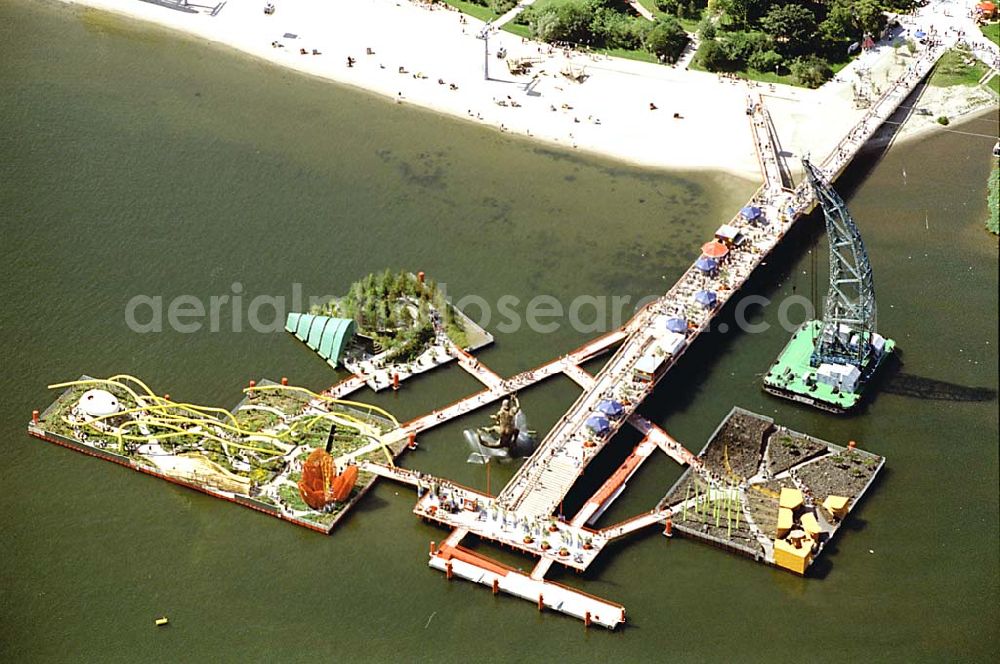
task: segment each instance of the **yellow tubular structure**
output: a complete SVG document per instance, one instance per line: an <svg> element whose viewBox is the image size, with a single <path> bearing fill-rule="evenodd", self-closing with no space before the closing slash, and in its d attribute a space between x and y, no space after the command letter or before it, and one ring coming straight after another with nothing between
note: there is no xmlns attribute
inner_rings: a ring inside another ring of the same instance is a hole
<svg viewBox="0 0 1000 664"><path fill-rule="evenodd" d="M272 391L279 390L303 392L313 398L322 400L328 403L364 409L377 413L390 420L394 425L399 426L399 423L394 416L380 407L364 403L338 399L321 394L316 393L306 388L297 386L283 385L264 385L251 388L243 388L245 393L252 391Z"/></svg>
<svg viewBox="0 0 1000 664"><path fill-rule="evenodd" d="M108 379L92 379L72 381L50 385L48 389L54 389L85 385L101 385L117 387L123 389L133 397L137 403L152 400L158 405L166 405L173 408L181 408L193 411L198 414L202 414L202 411L221 414L232 422L235 427L239 425L232 413L222 408L183 403L173 402L155 394L143 382L136 378L122 374ZM141 397L131 388L116 379L126 378L141 385L146 395Z"/></svg>
<svg viewBox="0 0 1000 664"><path fill-rule="evenodd" d="M276 435L242 428L233 414L225 409L171 401L154 393L141 379L125 374L119 374L106 379L85 379L49 385L49 390L81 386L99 386L119 388L131 396L138 406L104 416L94 417L86 423L96 432L107 433L94 425L110 418L142 412L146 414L145 418L124 423L115 433L118 444L122 446L124 440L163 440L184 436L200 436L234 448L252 451L271 456L281 456L295 447L288 439L300 431L309 431L320 421L330 421L349 428L379 444L390 465L394 465L392 456L384 442L379 428L346 413L322 413L305 420L296 420L287 428ZM332 398L301 387L281 385L247 387L243 392L277 390L300 392L329 404L366 409L384 416L398 427L399 423L391 414L377 406ZM212 427L243 437L255 436L266 439L279 447L290 446L286 449L273 450L232 442L212 433ZM146 435L126 434L124 429L140 424L168 429L172 432ZM138 392L128 385L125 381L138 385Z"/></svg>
<svg viewBox="0 0 1000 664"><path fill-rule="evenodd" d="M392 422L398 428L400 423L390 412L373 405L347 400L336 399L299 386L279 385L264 385L251 388L244 388L245 394L254 391L282 391L301 392L312 398L321 400L327 404L332 404L365 409L383 416ZM340 413L328 413L318 417L325 419L333 419L329 416L347 419L356 422L369 429L377 429L369 424L362 422L356 418ZM381 448L386 457L389 465L394 466L394 460L386 445L381 443ZM371 437L382 442L382 436L380 430L377 435L372 434ZM366 435L360 428L353 427L361 434Z"/></svg>

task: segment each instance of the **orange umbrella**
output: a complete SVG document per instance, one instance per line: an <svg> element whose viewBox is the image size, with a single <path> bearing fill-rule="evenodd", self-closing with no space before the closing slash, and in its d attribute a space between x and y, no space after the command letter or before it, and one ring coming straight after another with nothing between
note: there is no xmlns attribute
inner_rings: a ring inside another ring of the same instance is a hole
<svg viewBox="0 0 1000 664"><path fill-rule="evenodd" d="M728 254L729 250L727 246L717 241L712 240L704 244L701 249L703 255L711 258L718 259L722 258Z"/></svg>

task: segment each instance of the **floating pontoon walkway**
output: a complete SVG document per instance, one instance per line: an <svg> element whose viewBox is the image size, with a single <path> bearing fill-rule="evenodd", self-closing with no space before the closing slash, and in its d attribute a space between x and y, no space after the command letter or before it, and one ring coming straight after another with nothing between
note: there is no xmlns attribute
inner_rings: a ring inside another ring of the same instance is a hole
<svg viewBox="0 0 1000 664"><path fill-rule="evenodd" d="M626 483L656 447L700 475L711 491L718 482L704 471L698 459L663 430L634 412L638 406L770 253L796 221L814 208L815 200L807 183L788 189L774 128L758 93L748 96L748 116L765 182L746 207L726 225L743 239L729 248L724 270L716 270L699 258L666 294L639 311L624 327L543 366L504 380L462 351L459 356L461 366L485 385L485 390L403 425L402 430L412 435L465 414L558 373L564 373L585 390L496 498L447 482L422 495L414 511L420 516L455 529L445 545L431 552L429 566L487 586L582 619L611 628L624 621L624 607L544 580L545 573L554 562L584 571L607 543L653 525L669 523L670 510L652 510L595 532L587 527L622 491ZM821 165L830 181L839 176L865 143L924 78L945 50L941 47L924 52L873 105ZM633 452L568 523L553 519L554 511L589 464L626 421L645 435ZM531 575L525 575L457 544L470 533L540 557ZM598 432L588 425L602 401L614 399L623 410ZM595 377L578 365L619 343L619 348ZM329 391L341 397L359 383L350 378ZM667 331L667 322L679 319L687 323L684 332ZM386 476L408 471L384 468L377 473ZM757 212L753 220L741 214L748 209Z"/></svg>
<svg viewBox="0 0 1000 664"><path fill-rule="evenodd" d="M431 552L429 566L445 573L450 580L454 575L491 588L494 594L501 592L536 603L539 611L548 608L583 620L585 624L597 624L612 630L625 621L625 608L620 604L599 598L554 582L537 579L460 546L442 546L439 550Z"/></svg>

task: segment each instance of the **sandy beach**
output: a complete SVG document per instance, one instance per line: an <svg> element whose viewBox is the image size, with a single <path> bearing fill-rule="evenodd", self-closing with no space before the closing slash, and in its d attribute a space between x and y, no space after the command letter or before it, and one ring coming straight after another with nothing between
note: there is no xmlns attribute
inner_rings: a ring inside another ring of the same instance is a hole
<svg viewBox="0 0 1000 664"><path fill-rule="evenodd" d="M136 0L62 0L143 20L228 46L279 65L377 93L402 104L411 104L536 140L654 168L723 171L755 181L761 177L745 112L748 84L704 72L581 53L568 53L503 32L494 32L489 41L489 80L484 77L484 42L476 37L484 24L448 8L391 0L361 0L349 3L332 3L327 0L275 0L276 12L265 16L263 0L230 0L217 6L169 7ZM854 106L854 85L870 86L874 92L907 66L909 58L884 45L859 57L819 90L756 84L773 116L783 151L792 155L825 155L865 111ZM531 58L527 74L514 75L496 54L502 48L509 58ZM943 105L973 114L985 107L957 97ZM581 83L565 75L584 75ZM863 82L856 74L859 69L867 72Z"/></svg>

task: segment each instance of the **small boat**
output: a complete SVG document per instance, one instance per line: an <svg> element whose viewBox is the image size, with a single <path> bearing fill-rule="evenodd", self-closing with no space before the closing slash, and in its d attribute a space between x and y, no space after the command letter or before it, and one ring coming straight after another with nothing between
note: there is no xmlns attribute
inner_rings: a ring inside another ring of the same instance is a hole
<svg viewBox="0 0 1000 664"><path fill-rule="evenodd" d="M157 618L155 621L155 625L160 627L165 626L169 624L169 620L168 617L164 616L163 617Z"/></svg>

